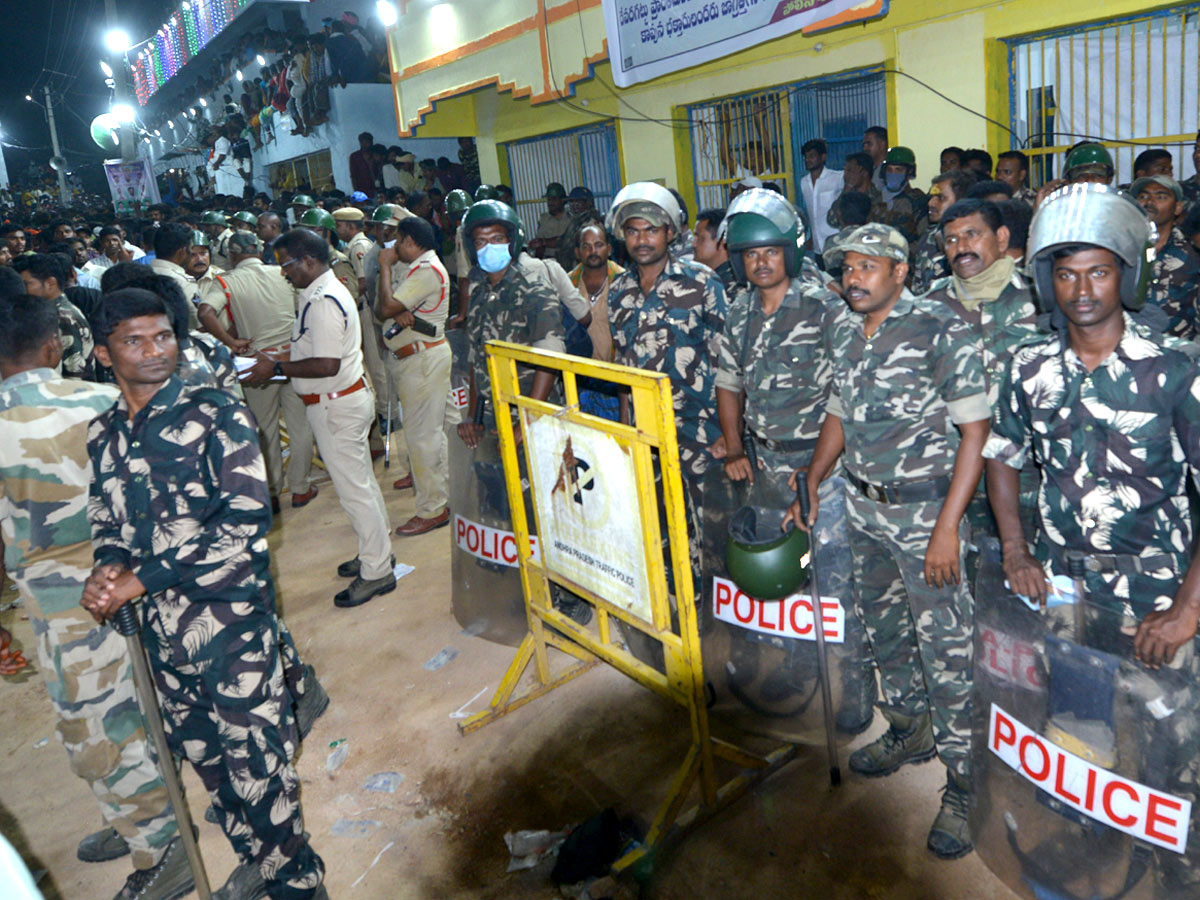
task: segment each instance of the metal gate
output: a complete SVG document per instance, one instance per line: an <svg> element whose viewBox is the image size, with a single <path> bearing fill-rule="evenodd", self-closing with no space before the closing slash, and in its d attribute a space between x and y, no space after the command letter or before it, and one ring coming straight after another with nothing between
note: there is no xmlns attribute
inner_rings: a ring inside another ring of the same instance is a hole
<svg viewBox="0 0 1200 900"><path fill-rule="evenodd" d="M1133 175L1133 159L1148 147L1164 147L1175 157L1174 175L1181 180L1192 172L1188 153L1195 139L1200 105L1200 6L1193 5L1156 14L1132 17L1094 26L1019 38L1008 42L1010 74L1010 114L1014 148L1024 150L1030 157L1031 181L1036 184L1051 179L1060 168L1054 155L1066 152L1077 141L1094 138L1108 145L1116 163L1118 183L1128 183Z"/></svg>
<svg viewBox="0 0 1200 900"><path fill-rule="evenodd" d="M856 71L767 89L687 107L691 137L697 201L699 209L727 206L730 186L744 176L755 175L768 182L775 182L789 199L800 204L799 178L803 176L800 148L809 138L822 137L828 145L827 167L840 168L847 154L860 150L863 134L868 126L887 124L884 74L876 69Z"/></svg>
<svg viewBox="0 0 1200 900"><path fill-rule="evenodd" d="M621 185L620 167L614 123L611 121L508 143L506 147L510 175L518 212L528 238L535 236L539 216L546 210L544 195L547 183L560 182L568 191L577 186L587 187L594 193L596 209L606 211Z"/></svg>

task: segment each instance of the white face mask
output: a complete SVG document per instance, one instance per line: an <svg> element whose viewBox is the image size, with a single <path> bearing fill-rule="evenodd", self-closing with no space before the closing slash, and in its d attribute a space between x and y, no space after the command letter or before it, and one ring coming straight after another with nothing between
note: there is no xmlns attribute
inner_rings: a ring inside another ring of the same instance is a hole
<svg viewBox="0 0 1200 900"><path fill-rule="evenodd" d="M385 249L390 249L396 244L396 239L389 240L391 241L386 241L383 245Z"/></svg>

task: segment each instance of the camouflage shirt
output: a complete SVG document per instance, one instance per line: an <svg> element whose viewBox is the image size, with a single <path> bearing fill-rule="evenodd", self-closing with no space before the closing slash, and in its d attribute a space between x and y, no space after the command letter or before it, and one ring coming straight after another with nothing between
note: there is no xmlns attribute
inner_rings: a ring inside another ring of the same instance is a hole
<svg viewBox="0 0 1200 900"><path fill-rule="evenodd" d="M1011 281L994 301L983 301L971 311L958 300L959 286L955 278L950 277L937 281L922 299L944 303L968 326L978 348L988 388L989 403L994 407L997 400L998 382L1011 354L1019 344L1040 334L1037 323L1038 310L1027 282L1019 273L1014 272Z"/></svg>
<svg viewBox="0 0 1200 900"><path fill-rule="evenodd" d="M87 510L96 565L111 563L130 567L147 591L144 631L157 641L176 664L237 654L243 628L224 628L235 619L273 614L275 601L266 539L273 519L256 424L248 409L224 392L208 388L189 388L174 375L131 420L124 397L93 421L87 434L92 478Z"/></svg>
<svg viewBox="0 0 1200 900"><path fill-rule="evenodd" d="M775 440L809 440L814 447L822 423L832 364L822 335L846 306L839 296L800 277L794 278L779 308L768 318L764 317L758 288L752 287L730 303L721 345L719 366L716 376L716 388L746 394L745 419L748 429L758 437Z"/></svg>
<svg viewBox="0 0 1200 900"><path fill-rule="evenodd" d="M959 439L956 424L985 420L990 417L983 368L968 327L947 306L916 299L906 289L891 311L869 339L863 334L865 317L846 307L826 334L835 365L826 413L841 417L845 439L845 467L859 479L879 485L952 476Z"/></svg>
<svg viewBox="0 0 1200 900"><path fill-rule="evenodd" d="M112 407L120 393L115 387L62 378L49 368L24 371L0 383L0 426L6 439L0 442L0 533L3 537L6 570L27 597L34 599L45 616L78 608L84 582L92 569L91 535L86 512L91 471L87 453L87 428L94 417Z"/></svg>
<svg viewBox="0 0 1200 900"><path fill-rule="evenodd" d="M524 344L540 349L565 352L559 295L541 279L526 272L518 262L507 269L498 283L494 285L486 278L473 282L466 324L468 342L467 365L474 375L478 397L486 398L490 409L492 398L485 346L488 341L497 340ZM533 370L523 368L520 377L523 392L528 392L533 381Z"/></svg>
<svg viewBox="0 0 1200 900"><path fill-rule="evenodd" d="M1162 250L1158 252L1152 268L1152 279L1148 288L1147 301L1161 308L1166 314L1169 321L1166 333L1191 340L1196 337L1200 315L1197 308L1200 301L1200 257L1178 228L1172 228L1170 235Z"/></svg>
<svg viewBox="0 0 1200 900"><path fill-rule="evenodd" d="M62 374L67 377L88 380L94 380L94 342L88 322L80 310L69 301L65 295L60 295L55 301L58 311L59 327L62 339L63 351L61 366Z"/></svg>
<svg viewBox="0 0 1200 900"><path fill-rule="evenodd" d="M1043 472L1038 501L1042 528L1038 554L1062 573L1053 548L1093 553L1142 555L1167 554L1175 556L1181 572L1186 570L1192 536L1186 488L1189 467L1200 467L1200 372L1192 345L1152 331L1125 315L1125 333L1113 353L1090 373L1057 333L1017 349L1003 373L984 456L1019 469L1030 455Z"/></svg>
<svg viewBox="0 0 1200 900"><path fill-rule="evenodd" d="M232 354L225 345L207 333L191 332L189 345L181 348L177 372L188 386L214 386L229 393L236 399L241 399L243 395Z"/></svg>
<svg viewBox="0 0 1200 900"><path fill-rule="evenodd" d="M726 319L726 295L720 279L707 267L696 262L669 259L649 295L643 294L635 266L613 280L610 288L609 307L617 363L668 374L671 380L679 443L708 446L721 435L716 416L715 378L721 338Z"/></svg>
<svg viewBox="0 0 1200 900"><path fill-rule="evenodd" d="M950 277L951 269L938 239L940 234L940 226L936 224L930 226L918 242L912 252L912 268L911 289L914 294L919 296L927 292L937 280Z"/></svg>
<svg viewBox="0 0 1200 900"><path fill-rule="evenodd" d="M904 190L893 198L890 206L882 193L871 212L871 221L889 225L897 229L908 241L910 248L915 247L921 237L928 229L928 198L923 192L909 184Z"/></svg>

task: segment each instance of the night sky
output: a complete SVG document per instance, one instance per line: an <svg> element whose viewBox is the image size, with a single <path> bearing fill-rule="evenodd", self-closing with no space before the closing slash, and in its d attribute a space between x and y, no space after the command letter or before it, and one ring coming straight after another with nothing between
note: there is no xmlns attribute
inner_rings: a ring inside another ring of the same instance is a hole
<svg viewBox="0 0 1200 900"><path fill-rule="evenodd" d="M40 103L44 102L43 86L49 85L52 93L60 141L67 160L88 186L103 186L104 176L100 163L104 155L91 140L87 129L93 117L109 109L111 96L98 63L107 53L102 39L106 29L104 0L16 0L4 4L5 26L0 32L0 140L11 179L20 176L31 158L43 163L51 157L50 136L43 107L24 100L27 93ZM147 36L166 19L174 5L167 0L118 0L116 5L121 24L135 42Z"/></svg>

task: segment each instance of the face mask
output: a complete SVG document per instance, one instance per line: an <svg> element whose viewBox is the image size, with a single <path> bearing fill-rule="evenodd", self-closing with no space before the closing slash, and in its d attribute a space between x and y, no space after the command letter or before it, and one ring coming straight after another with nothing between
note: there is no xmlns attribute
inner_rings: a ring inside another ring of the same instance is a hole
<svg viewBox="0 0 1200 900"><path fill-rule="evenodd" d="M502 271L510 264L512 257L507 243L501 244L488 243L477 252L478 264L483 271L494 274Z"/></svg>
<svg viewBox="0 0 1200 900"><path fill-rule="evenodd" d="M886 189L894 193L902 190L907 179L906 173L900 172L887 172L884 177Z"/></svg>
<svg viewBox="0 0 1200 900"><path fill-rule="evenodd" d="M383 246L387 249L391 249L396 242L396 239L392 239L392 240L384 242Z"/></svg>

